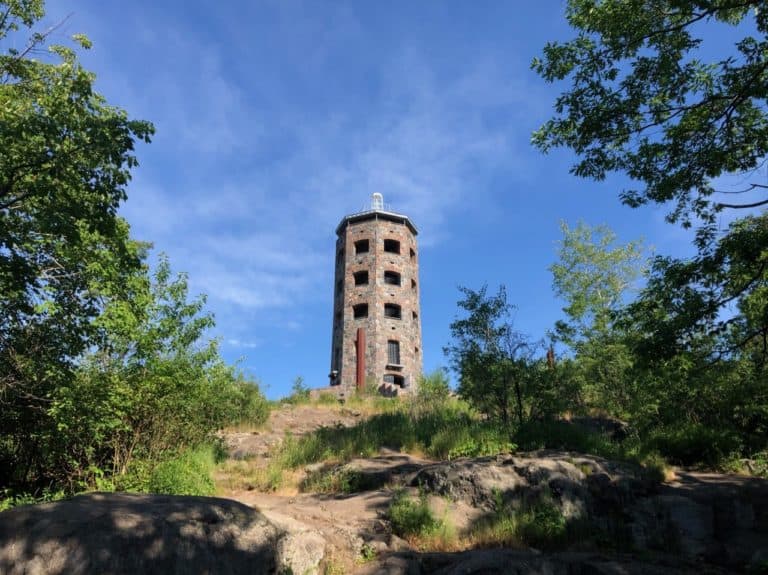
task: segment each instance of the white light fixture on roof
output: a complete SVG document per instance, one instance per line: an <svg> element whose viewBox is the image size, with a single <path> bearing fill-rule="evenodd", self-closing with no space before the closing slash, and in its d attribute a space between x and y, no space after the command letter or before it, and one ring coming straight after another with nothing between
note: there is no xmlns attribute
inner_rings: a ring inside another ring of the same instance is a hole
<svg viewBox="0 0 768 575"><path fill-rule="evenodd" d="M371 210L376 210L383 211L383 195L377 192L372 194L371 205Z"/></svg>

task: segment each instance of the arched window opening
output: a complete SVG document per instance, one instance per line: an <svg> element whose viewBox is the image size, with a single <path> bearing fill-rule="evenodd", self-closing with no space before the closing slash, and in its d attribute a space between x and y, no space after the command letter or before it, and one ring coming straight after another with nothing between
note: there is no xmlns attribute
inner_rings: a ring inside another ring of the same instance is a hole
<svg viewBox="0 0 768 575"><path fill-rule="evenodd" d="M404 387L405 381L403 376L392 374L384 374L383 379L384 383L387 383L401 387Z"/></svg>
<svg viewBox="0 0 768 575"><path fill-rule="evenodd" d="M356 255L357 255L369 252L369 242L368 238L363 240L359 240L354 242L355 250Z"/></svg>
<svg viewBox="0 0 768 575"><path fill-rule="evenodd" d="M401 284L401 274L395 271L388 270L384 272L384 283L386 284L400 286Z"/></svg>
<svg viewBox="0 0 768 575"><path fill-rule="evenodd" d="M358 271L353 274L354 280L355 285L358 286L363 285L367 285L369 281L369 276L368 271L364 270L365 271Z"/></svg>
<svg viewBox="0 0 768 575"><path fill-rule="evenodd" d="M384 316L388 318L397 319L401 319L401 306L396 304L386 303L388 304L384 304Z"/></svg>
<svg viewBox="0 0 768 575"><path fill-rule="evenodd" d="M353 315L354 319L360 319L368 317L368 303L363 303L359 304L353 306Z"/></svg>
<svg viewBox="0 0 768 575"><path fill-rule="evenodd" d="M390 253L401 254L400 247L400 242L396 240L392 239L384 239L384 251Z"/></svg>

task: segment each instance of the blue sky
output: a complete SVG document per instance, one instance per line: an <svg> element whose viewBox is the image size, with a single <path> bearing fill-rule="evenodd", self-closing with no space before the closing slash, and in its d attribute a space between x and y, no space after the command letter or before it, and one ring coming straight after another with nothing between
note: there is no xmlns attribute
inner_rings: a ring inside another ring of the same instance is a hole
<svg viewBox="0 0 768 575"><path fill-rule="evenodd" d="M642 237L660 253L687 253L688 235L664 222L659 208L628 209L616 199L624 182L618 177L599 183L576 179L567 172L573 158L563 150L544 156L530 146L530 133L548 118L557 91L529 71L530 62L547 41L571 37L563 16L564 2L429 2L259 2L135 1L130 4L89 0L50 0L45 21L51 24L70 14L57 39L84 31L95 45L82 59L97 76L97 90L132 116L153 121L158 131L152 144L138 148L139 162L123 211L137 239L153 241L156 251L168 253L174 270L188 272L192 293L207 293L209 309L214 312L223 355L260 380L270 398L285 395L298 374L312 387L326 385L330 354L335 228L343 215L361 210L373 192L381 192L394 211L408 214L420 230L421 292L425 371L448 364L442 352L450 337L448 326L456 315L457 287L506 284L519 329L538 339L562 316L562 304L553 297L548 266L554 261L560 221L609 224L623 242Z"/></svg>

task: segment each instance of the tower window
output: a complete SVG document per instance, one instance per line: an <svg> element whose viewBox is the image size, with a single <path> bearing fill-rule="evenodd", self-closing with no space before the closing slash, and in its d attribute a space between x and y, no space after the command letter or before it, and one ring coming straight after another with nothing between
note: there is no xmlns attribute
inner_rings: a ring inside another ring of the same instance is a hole
<svg viewBox="0 0 768 575"><path fill-rule="evenodd" d="M388 304L384 304L384 316L390 318L397 319L401 319L401 306L396 304L386 303Z"/></svg>
<svg viewBox="0 0 768 575"><path fill-rule="evenodd" d="M356 254L361 254L369 252L369 242L368 238L363 240L359 240L355 242L354 241L355 251Z"/></svg>
<svg viewBox="0 0 768 575"><path fill-rule="evenodd" d="M363 285L367 285L369 280L369 276L368 271L358 271L353 274L355 286Z"/></svg>
<svg viewBox="0 0 768 575"><path fill-rule="evenodd" d="M384 251L391 253L400 254L400 242L396 240L390 239L384 239Z"/></svg>
<svg viewBox="0 0 768 575"><path fill-rule="evenodd" d="M384 383L387 383L399 386L400 387L404 387L405 380L403 376L392 374L384 374L383 379Z"/></svg>
<svg viewBox="0 0 768 575"><path fill-rule="evenodd" d="M400 349L399 342L395 340L389 340L387 349L388 351L388 365L400 365Z"/></svg>
<svg viewBox="0 0 768 575"><path fill-rule="evenodd" d="M401 285L401 274L397 272L393 271L384 271L384 283L387 284L399 286Z"/></svg>
<svg viewBox="0 0 768 575"><path fill-rule="evenodd" d="M412 317L413 321L417 321L418 320L418 316L417 312L413 311L412 313Z"/></svg>
<svg viewBox="0 0 768 575"><path fill-rule="evenodd" d="M410 258L411 260L415 260L416 254L415 250L412 247L410 250Z"/></svg>
<svg viewBox="0 0 768 575"><path fill-rule="evenodd" d="M353 315L354 319L360 319L368 317L368 306L367 302L362 304L358 304L353 306Z"/></svg>
<svg viewBox="0 0 768 575"><path fill-rule="evenodd" d="M411 279L411 287L414 291L416 288L417 284L415 280L416 279Z"/></svg>

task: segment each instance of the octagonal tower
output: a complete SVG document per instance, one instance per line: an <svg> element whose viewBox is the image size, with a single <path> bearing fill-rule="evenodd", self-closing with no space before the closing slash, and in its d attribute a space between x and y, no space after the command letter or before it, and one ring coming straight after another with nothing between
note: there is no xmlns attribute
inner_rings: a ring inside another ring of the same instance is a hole
<svg viewBox="0 0 768 575"><path fill-rule="evenodd" d="M413 388L422 372L422 360L419 293L417 230L408 217L385 209L381 193L373 196L370 209L344 217L337 228L332 347L331 354L331 383L343 386L345 392L361 388L369 381L374 381L382 392L393 394Z"/></svg>

